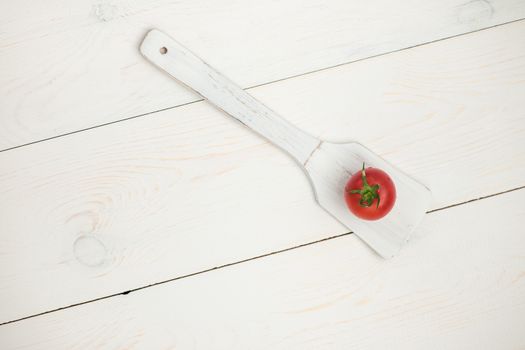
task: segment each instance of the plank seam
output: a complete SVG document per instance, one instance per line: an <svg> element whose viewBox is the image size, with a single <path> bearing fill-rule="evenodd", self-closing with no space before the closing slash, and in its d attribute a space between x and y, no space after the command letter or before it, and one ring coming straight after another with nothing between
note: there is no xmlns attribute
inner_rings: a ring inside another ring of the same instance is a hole
<svg viewBox="0 0 525 350"><path fill-rule="evenodd" d="M466 201L453 204L439 208L434 209L427 211L427 215L428 214L448 209L462 205L468 204L477 201L493 197L520 190L525 189L525 185L523 186L522 186L503 191L483 196Z"/></svg>

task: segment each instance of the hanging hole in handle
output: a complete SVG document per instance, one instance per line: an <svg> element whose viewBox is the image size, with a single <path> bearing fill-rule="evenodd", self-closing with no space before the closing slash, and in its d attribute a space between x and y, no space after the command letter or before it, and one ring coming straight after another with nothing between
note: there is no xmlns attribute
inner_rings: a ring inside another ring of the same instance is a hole
<svg viewBox="0 0 525 350"><path fill-rule="evenodd" d="M169 50L165 47L161 47L159 50L159 52L163 55L167 53L168 51Z"/></svg>

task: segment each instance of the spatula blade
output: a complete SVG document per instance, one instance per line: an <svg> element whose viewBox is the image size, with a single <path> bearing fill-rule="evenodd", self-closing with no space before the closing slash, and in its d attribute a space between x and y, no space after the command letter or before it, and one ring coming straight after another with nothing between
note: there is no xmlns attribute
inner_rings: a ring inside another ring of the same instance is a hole
<svg viewBox="0 0 525 350"><path fill-rule="evenodd" d="M429 189L393 166L376 154L362 145L354 142L341 144L326 142L322 142L306 163L305 168L311 180L318 203L322 207L335 218L351 230L377 252L381 256L388 259L396 255L409 239L412 231L420 222L429 208L431 197L431 193ZM368 166L379 168L388 173L395 183L397 195L396 202L391 212L381 219L374 221L368 221L359 219L348 210L344 198L344 188L350 176L361 169L363 162Z"/></svg>

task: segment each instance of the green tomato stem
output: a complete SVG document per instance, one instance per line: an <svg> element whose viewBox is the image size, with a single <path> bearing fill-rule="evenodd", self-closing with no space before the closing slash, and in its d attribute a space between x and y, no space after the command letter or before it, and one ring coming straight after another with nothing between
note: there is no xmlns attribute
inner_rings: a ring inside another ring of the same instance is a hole
<svg viewBox="0 0 525 350"><path fill-rule="evenodd" d="M354 194L360 194L361 197L359 203L361 207L371 207L375 199L377 199L377 203L376 208L379 208L380 198L378 191L380 187L378 184L371 186L368 183L365 170L365 165L364 161L361 172L361 176L363 184L362 189L354 189L349 191L349 193Z"/></svg>

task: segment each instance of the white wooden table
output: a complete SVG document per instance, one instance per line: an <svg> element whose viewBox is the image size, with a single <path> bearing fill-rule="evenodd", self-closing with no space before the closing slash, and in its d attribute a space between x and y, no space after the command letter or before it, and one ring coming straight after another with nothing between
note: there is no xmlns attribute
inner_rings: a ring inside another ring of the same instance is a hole
<svg viewBox="0 0 525 350"><path fill-rule="evenodd" d="M452 0L408 2L340 0L272 1L153 0L56 0L39 2L23 0L0 4L0 349L525 349L525 0ZM292 160L147 63L137 51L142 37L153 26L164 31L207 60L285 118L316 137L333 141L358 140L432 189L433 207L400 257L384 261L315 204L308 182Z"/></svg>

